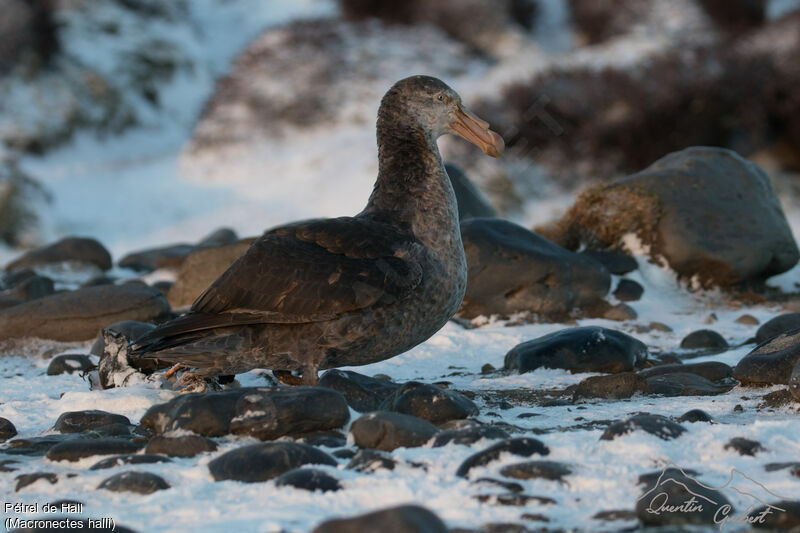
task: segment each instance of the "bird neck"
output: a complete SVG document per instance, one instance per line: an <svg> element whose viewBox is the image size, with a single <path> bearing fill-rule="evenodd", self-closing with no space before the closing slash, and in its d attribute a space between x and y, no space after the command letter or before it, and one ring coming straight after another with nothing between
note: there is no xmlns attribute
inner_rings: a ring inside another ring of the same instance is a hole
<svg viewBox="0 0 800 533"><path fill-rule="evenodd" d="M424 245L434 248L462 247L456 199L451 183L445 171L435 138L418 125L405 125L395 122L389 127L384 127L380 118L378 124L379 170L375 186L363 214L407 227Z"/></svg>

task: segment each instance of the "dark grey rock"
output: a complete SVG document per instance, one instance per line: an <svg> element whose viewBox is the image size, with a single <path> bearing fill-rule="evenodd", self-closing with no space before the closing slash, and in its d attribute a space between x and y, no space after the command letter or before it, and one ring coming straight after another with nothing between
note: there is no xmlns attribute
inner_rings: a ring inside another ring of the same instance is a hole
<svg viewBox="0 0 800 533"><path fill-rule="evenodd" d="M11 288L0 292L0 296L7 298L18 298L24 301L28 301L50 295L54 293L54 285L53 280L45 276L33 274L33 275L22 280Z"/></svg>
<svg viewBox="0 0 800 533"><path fill-rule="evenodd" d="M654 435L664 440L670 440L678 437L686 431L684 427L660 415L646 414L639 414L625 420L612 423L605 431L600 438L602 440L612 440L616 438L638 430Z"/></svg>
<svg viewBox="0 0 800 533"><path fill-rule="evenodd" d="M779 315L769 320L759 327L755 336L756 342L760 344L777 336L783 333L788 333L800 329L800 313L794 312Z"/></svg>
<svg viewBox="0 0 800 533"><path fill-rule="evenodd" d="M437 433L432 442L432 447L440 447L451 443L463 445L470 445L482 439L488 439L492 440L499 439L507 439L511 437L506 431L496 426L488 425L475 425L462 428L450 429Z"/></svg>
<svg viewBox="0 0 800 533"><path fill-rule="evenodd" d="M681 470L674 468L669 468L640 476L639 484L644 485L643 494L636 503L636 515L645 526L662 526L692 524L705 524L717 527L714 519L718 512L722 513L725 505L731 505L722 492L706 488L709 484L702 485L695 479L696 473L688 470ZM684 503L691 500L691 504Z"/></svg>
<svg viewBox="0 0 800 533"><path fill-rule="evenodd" d="M529 437L517 437L504 440L470 456L460 465L456 472L456 476L466 477L471 469L477 467L486 465L498 459L502 453L508 453L523 457L529 457L534 454L544 456L549 455L550 451L549 448L537 439Z"/></svg>
<svg viewBox="0 0 800 533"><path fill-rule="evenodd" d="M634 233L649 250L652 258L663 257L682 279L694 278L704 286L729 286L752 280L760 280L788 270L797 263L800 253L778 199L766 173L756 165L729 150L709 147L691 147L663 157L644 170L608 185L595 188L582 194L558 225L562 234L558 239L572 246L589 243L596 248L617 246L626 234Z"/></svg>
<svg viewBox="0 0 800 533"><path fill-rule="evenodd" d="M448 533L448 528L435 514L423 507L415 505L404 505L397 507L375 511L354 517L329 520L324 522L315 528L311 533L382 533L386 532L399 533Z"/></svg>
<svg viewBox="0 0 800 533"><path fill-rule="evenodd" d="M798 360L793 371L789 381L789 390L791 394L795 401L800 402L800 360Z"/></svg>
<svg viewBox="0 0 800 533"><path fill-rule="evenodd" d="M702 410L698 409L693 409L688 411L679 417L677 421L680 422L687 422L691 423L700 422L712 422L712 418L709 414Z"/></svg>
<svg viewBox="0 0 800 533"><path fill-rule="evenodd" d="M244 446L228 452L209 462L209 469L215 481L232 480L247 482L257 482L270 480L292 470L307 464L316 464L336 466L335 459L322 451L309 445L290 442L270 442Z"/></svg>
<svg viewBox="0 0 800 533"><path fill-rule="evenodd" d="M638 372L642 377L647 378L672 373L688 373L700 376L710 381L721 381L733 377L733 369L725 363L714 361L707 362L686 364L664 364L642 370Z"/></svg>
<svg viewBox="0 0 800 533"><path fill-rule="evenodd" d="M717 382L713 382L699 375L692 373L671 372L646 378L646 385L648 394L667 396L709 396L723 394L734 388L738 383L732 379L727 379Z"/></svg>
<svg viewBox="0 0 800 533"><path fill-rule="evenodd" d="M445 168L449 177L455 193L458 207L459 219L463 220L471 218L477 218L496 217L497 213L485 197L460 168L455 165L450 163L446 163Z"/></svg>
<svg viewBox="0 0 800 533"><path fill-rule="evenodd" d="M573 392L573 402L582 399L598 398L611 399L620 399L629 398L637 393L647 393L647 387L646 380L635 372L622 372L622 373L589 377L581 381L576 387Z"/></svg>
<svg viewBox="0 0 800 533"><path fill-rule="evenodd" d="M142 418L141 424L158 434L176 430L187 430L206 437L213 437L231 434L249 435L262 440L272 440L286 435L295 436L317 431L336 429L345 425L349 419L349 411L344 397L337 392L321 387L299 387L274 389L255 387L249 387L214 393L184 394L165 403L151 407Z"/></svg>
<svg viewBox="0 0 800 533"><path fill-rule="evenodd" d="M217 449L217 444L213 441L207 438L197 435L165 436L161 435L157 435L150 440L145 448L145 453L165 455L171 457L192 457L202 453L214 451Z"/></svg>
<svg viewBox="0 0 800 533"><path fill-rule="evenodd" d="M9 439L17 435L17 430L13 423L6 418L0 417L0 442L4 442Z"/></svg>
<svg viewBox="0 0 800 533"><path fill-rule="evenodd" d="M572 473L572 469L566 464L554 461L540 460L516 463L505 466L500 470L500 474L506 477L525 480L534 479L542 479L554 481L563 481L564 477Z"/></svg>
<svg viewBox="0 0 800 533"><path fill-rule="evenodd" d="M603 264L610 273L616 275L624 275L638 269L638 264L636 259L620 251L614 250L596 250L588 249L579 253L581 253Z"/></svg>
<svg viewBox="0 0 800 533"><path fill-rule="evenodd" d="M169 305L159 291L145 286L121 285L107 285L82 288L74 291L62 292L21 304L0 312L0 339L15 338L22 336L38 337L62 341L84 341L95 337L100 330L111 322L130 319L145 321L155 319L169 312Z"/></svg>
<svg viewBox="0 0 800 533"><path fill-rule="evenodd" d="M772 531L787 531L796 532L800 526L800 502L796 501L785 501L773 502L756 508L748 514L749 519L752 520L753 526L758 529L766 529Z"/></svg>
<svg viewBox="0 0 800 533"><path fill-rule="evenodd" d="M115 492L131 492L139 494L149 494L170 488L170 486L164 479L157 475L148 472L129 471L116 474L102 481L98 488Z"/></svg>
<svg viewBox="0 0 800 533"><path fill-rule="evenodd" d="M338 479L323 470L308 468L300 468L286 472L275 479L276 486L290 486L296 488L313 492L317 491L324 492L338 491L342 488Z"/></svg>
<svg viewBox="0 0 800 533"><path fill-rule="evenodd" d="M361 472L373 472L380 469L393 470L398 463L388 453L372 449L362 449L357 451L346 466L347 469L355 470Z"/></svg>
<svg viewBox="0 0 800 533"><path fill-rule="evenodd" d="M387 397L380 406L380 410L397 412L417 417L435 424L440 424L451 420L462 419L478 414L478 408L472 401L460 393L428 384L411 381L398 388Z"/></svg>
<svg viewBox="0 0 800 533"><path fill-rule="evenodd" d="M636 281L627 279L621 279L613 293L618 300L626 302L639 300L644 292L644 287Z"/></svg>
<svg viewBox="0 0 800 533"><path fill-rule="evenodd" d="M2 452L8 455L44 456L51 447L63 442L81 437L75 434L66 434L64 435L47 435L39 437L21 438L17 438L9 441Z"/></svg>
<svg viewBox="0 0 800 533"><path fill-rule="evenodd" d="M630 371L643 365L648 356L648 350L644 343L624 333L597 326L564 329L515 346L505 355L505 368L521 372L528 372L540 367L565 369L574 372L597 372L614 373Z"/></svg>
<svg viewBox="0 0 800 533"><path fill-rule="evenodd" d="M196 249L195 245L187 244L177 244L168 246L143 250L131 253L119 260L118 265L123 268L127 268L139 272L150 272L162 268L178 268L192 251Z"/></svg>
<svg viewBox="0 0 800 533"><path fill-rule="evenodd" d="M164 463L172 462L170 458L165 456L146 453L144 454L130 454L114 456L103 459L90 467L90 470L97 470L110 468L125 465Z"/></svg>
<svg viewBox="0 0 800 533"><path fill-rule="evenodd" d="M97 455L116 455L136 452L141 446L134 443L129 440L116 438L108 438L90 439L83 438L66 440L50 447L45 455L50 461L69 461L74 462L86 457Z"/></svg>
<svg viewBox="0 0 800 533"><path fill-rule="evenodd" d="M355 372L336 369L332 369L325 372L319 379L318 386L334 390L342 394L350 407L359 412L367 412L377 410L386 397L402 385L383 379L369 377Z"/></svg>
<svg viewBox="0 0 800 533"><path fill-rule="evenodd" d="M30 485L41 479L48 481L52 486L58 482L58 478L57 474L48 472L39 472L37 473L16 475L15 482L16 480L15 492L19 492L21 489Z"/></svg>
<svg viewBox="0 0 800 533"><path fill-rule="evenodd" d="M60 433L82 433L94 430L100 427L116 424L131 425L130 421L126 416L111 413L99 410L87 410L83 411L66 412L61 414L56 421L54 425L54 430Z"/></svg>
<svg viewBox="0 0 800 533"><path fill-rule="evenodd" d="M475 218L462 222L461 228L468 268L467 289L459 315L467 318L495 314L508 315L518 312L527 311L545 316L559 317L595 305L605 297L610 287L610 274L601 264L587 256L573 253L514 223L496 218Z"/></svg>
<svg viewBox="0 0 800 533"><path fill-rule="evenodd" d="M725 444L724 449L729 450L733 450L741 455L754 456L758 453L765 450L765 449L760 442L740 437L735 437Z"/></svg>
<svg viewBox="0 0 800 533"><path fill-rule="evenodd" d="M783 333L761 344L740 360L733 370L734 377L744 385L759 385L788 384L794 369L800 359L800 330L789 333Z"/></svg>
<svg viewBox="0 0 800 533"><path fill-rule="evenodd" d="M35 267L39 265L72 261L82 263L93 264L103 270L109 270L112 266L111 255L98 241L88 238L68 237L49 245L27 252L17 259L5 266L6 271L11 271Z"/></svg>
<svg viewBox="0 0 800 533"><path fill-rule="evenodd" d="M688 334L681 342L680 347L683 349L704 349L723 350L728 348L728 343L720 334L715 331L707 329L701 329Z"/></svg>
<svg viewBox="0 0 800 533"><path fill-rule="evenodd" d="M342 434L338 432L317 432L315 433L309 434L303 437L302 442L310 445L319 447L338 448L346 446L346 437Z"/></svg>
<svg viewBox="0 0 800 533"><path fill-rule="evenodd" d="M52 375L71 374L75 372L87 372L97 367L92 361L89 356L81 354L63 354L55 357L51 360L46 371L47 375Z"/></svg>
<svg viewBox="0 0 800 533"><path fill-rule="evenodd" d="M514 494L483 494L475 495L474 498L483 503L506 506L515 506L519 507L531 505L551 505L557 503L554 499L546 497L533 495L512 493Z"/></svg>
<svg viewBox="0 0 800 533"><path fill-rule="evenodd" d="M363 415L352 423L350 431L354 438L356 445L362 448L372 448L387 451L391 451L399 447L414 447L421 446L427 442L439 431L434 425L427 421L416 417L400 413L384 411L376 411Z"/></svg>

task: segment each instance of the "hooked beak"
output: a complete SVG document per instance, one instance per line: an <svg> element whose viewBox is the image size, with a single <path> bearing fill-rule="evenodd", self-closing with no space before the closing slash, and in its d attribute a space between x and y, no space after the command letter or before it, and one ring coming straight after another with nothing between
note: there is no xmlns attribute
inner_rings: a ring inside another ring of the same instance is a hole
<svg viewBox="0 0 800 533"><path fill-rule="evenodd" d="M495 132L489 129L489 124L459 105L454 119L450 124L456 134L479 147L483 152L492 157L499 157L502 153L504 149L504 142L501 136Z"/></svg>

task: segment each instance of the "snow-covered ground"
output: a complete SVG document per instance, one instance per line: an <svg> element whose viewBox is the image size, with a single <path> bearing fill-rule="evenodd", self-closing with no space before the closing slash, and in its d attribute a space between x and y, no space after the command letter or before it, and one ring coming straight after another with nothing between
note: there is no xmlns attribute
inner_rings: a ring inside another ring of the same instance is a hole
<svg viewBox="0 0 800 533"><path fill-rule="evenodd" d="M735 388L724 396L634 399L552 407L517 405L507 410L488 408L479 396L480 421L515 425L520 436L531 430L549 430L538 437L551 449L550 459L575 465L565 484L542 480L524 481L525 493L555 498L557 505L500 506L477 502L473 495L499 492L500 488L477 484L455 476L459 463L482 446L399 449L391 454L402 461L424 464L425 469L403 464L393 470L367 474L326 466L343 483L344 491L316 494L266 483L213 482L206 466L213 457L247 442L244 438L223 438L218 452L146 467L166 479L172 488L142 497L95 490L111 470L88 471L97 457L72 464L18 456L17 472L0 474L0 492L6 502L40 503L66 498L86 502L85 515L94 518L108 516L138 531L308 531L324 519L355 514L395 504L417 502L433 510L452 527L475 527L488 522L520 522L522 513L545 514L548 527L593 530L634 525L634 520L603 523L591 517L601 510L633 509L640 492L635 479L670 462L699 471L707 484L724 485L734 467L787 499L800 495L800 481L783 471L765 472L766 463L799 461L800 416L790 408L756 410L762 396L773 389ZM22 166L44 184L54 197L41 222L44 242L67 234L97 237L117 259L125 253L146 247L194 241L218 227L230 226L242 235L255 235L272 225L304 217L350 214L360 209L370 192L376 164L372 127L343 126L327 132L307 132L267 147L284 175L265 174L253 167L251 179L228 181L191 179L182 172L182 151L214 77L223 73L234 54L265 26L294 16L327 14L333 8L330 2L307 0L303 2L275 2L275 10L255 10L239 1L227 16L206 21L209 34L191 41L190 49L209 60L209 70L195 79L176 79L169 107L176 113L118 137L101 141L86 134L43 157L23 159ZM472 391L527 389L542 391L562 389L588 376L545 369L523 375L481 375L483 364L501 368L506 351L518 343L568 326L564 324L507 325L504 321L489 321L476 329L465 329L453 322L421 346L388 361L353 369L369 375L384 373L396 380L449 381L454 389ZM98 408L138 420L150 405L166 401L174 394L141 384L128 388L89 392L89 383L77 375L46 376L48 343L8 348L0 358L0 416L12 420L23 437L47 434L60 412ZM643 299L631 304L638 314L636 321L579 320L580 325L601 325L627 332L646 343L652 351L674 350L688 332L707 327L720 332L731 345L743 344L757 329L734 321L745 312L764 322L783 310L765 305L734 307L722 293L690 293L670 272L639 257L640 269L628 276L646 287ZM624 418L640 411L676 417L694 407L708 411L717 424L686 424L688 433L670 442L639 432L611 441L598 441L603 429L587 429L589 422ZM758 440L767 450L751 458L722 448L733 436ZM60 474L56 486L41 480L15 494L15 475L43 471ZM541 219L529 211L556 212L568 199L560 197L528 203L524 221ZM716 360L733 365L754 346L743 346L695 361ZM800 267L774 279L772 284L792 290L800 279ZM800 207L788 201L785 205L795 235L800 235ZM506 455L502 460L474 473L496 477L500 467L520 460ZM674 331L639 333L634 327L655 321L669 325ZM256 371L238 377L243 386L266 383ZM724 494L741 510L753 503L731 490ZM55 349L56 353L86 353L88 344ZM330 148L352 150L327 163L324 156ZM0 265L19 252L0 247ZM501 79L510 67L500 67L486 79ZM464 79L464 92L469 94L480 80ZM552 17L564 17L557 1ZM374 113L377 101L362 104ZM552 48L559 52L569 45L555 43ZM334 182L321 181L327 174L337 176ZM340 161L354 161L342 169Z"/></svg>

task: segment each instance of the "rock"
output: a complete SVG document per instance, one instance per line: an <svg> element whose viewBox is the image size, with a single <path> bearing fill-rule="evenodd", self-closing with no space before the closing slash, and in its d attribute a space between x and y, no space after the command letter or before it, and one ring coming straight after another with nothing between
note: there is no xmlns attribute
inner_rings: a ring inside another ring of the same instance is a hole
<svg viewBox="0 0 800 533"><path fill-rule="evenodd" d="M759 320L755 317L749 314L743 314L736 319L735 322L736 323L744 325L759 325Z"/></svg>
<svg viewBox="0 0 800 533"><path fill-rule="evenodd" d="M470 445L482 439L507 439L511 437L506 431L498 427L490 425L475 425L462 428L445 430L436 434L432 442L432 447L441 447L449 444Z"/></svg>
<svg viewBox="0 0 800 533"><path fill-rule="evenodd" d="M741 455L754 456L759 452L767 450L757 441L752 440L740 437L735 437L725 444L724 449L729 450L733 450Z"/></svg>
<svg viewBox="0 0 800 533"><path fill-rule="evenodd" d="M103 459L90 467L90 470L97 470L111 468L124 465L166 463L173 462L168 457L160 455L146 453L144 454L131 454L114 456Z"/></svg>
<svg viewBox="0 0 800 533"><path fill-rule="evenodd" d="M788 333L800 328L800 313L795 312L779 315L769 320L759 327L755 336L756 342L760 344L777 336L783 333Z"/></svg>
<svg viewBox="0 0 800 533"><path fill-rule="evenodd" d="M162 268L168 268L177 269L191 252L197 248L193 245L189 244L178 244L169 246L143 250L129 254L119 260L118 265L123 268L127 268L139 272L150 272Z"/></svg>
<svg viewBox="0 0 800 533"><path fill-rule="evenodd" d="M449 177L456 196L460 221L471 218L480 218L495 217L498 215L486 198L459 167L450 163L446 163L445 168Z"/></svg>
<svg viewBox="0 0 800 533"><path fill-rule="evenodd" d="M357 451L346 466L347 469L354 470L361 472L373 472L381 469L390 470L394 470L397 463L388 453L372 449L362 449Z"/></svg>
<svg viewBox="0 0 800 533"><path fill-rule="evenodd" d="M600 440L612 440L618 437L625 435L634 431L641 430L665 440L670 440L678 437L686 431L684 427L676 423L661 415L645 414L639 414L622 421L617 421L608 426L600 438Z"/></svg>
<svg viewBox="0 0 800 533"><path fill-rule="evenodd" d="M96 455L115 455L131 453L137 452L140 446L134 443L129 440L117 438L100 438L96 439L86 438L66 440L50 447L46 454L47 459L54 461L69 461L73 462L88 457Z"/></svg>
<svg viewBox="0 0 800 533"><path fill-rule="evenodd" d="M17 435L17 430L13 423L6 418L0 417L0 442L4 442L9 439Z"/></svg>
<svg viewBox="0 0 800 533"><path fill-rule="evenodd" d="M435 424L440 424L450 420L461 419L478 414L478 409L474 402L457 392L432 385L411 381L398 388L385 399L380 406L380 410L397 412L417 417Z"/></svg>
<svg viewBox="0 0 800 533"><path fill-rule="evenodd" d="M119 267L131 269L138 272L150 272L161 268L170 269L176 269L181 266L190 253L200 248L218 247L234 243L238 240L235 232L228 228L220 228L204 238L197 244L178 244L139 251L127 255L118 262Z"/></svg>
<svg viewBox="0 0 800 533"><path fill-rule="evenodd" d="M624 302L635 301L639 300L643 294L644 290L641 284L633 280L625 279L621 279L618 284L613 294L619 300Z"/></svg>
<svg viewBox="0 0 800 533"><path fill-rule="evenodd" d="M700 409L693 409L688 411L679 417L677 421L680 422L687 422L691 423L700 422L711 422L713 421L710 415L704 411Z"/></svg>
<svg viewBox="0 0 800 533"><path fill-rule="evenodd" d="M723 350L728 348L728 343L720 334L712 330L702 329L693 332L689 334L681 341L680 348L685 349L704 349Z"/></svg>
<svg viewBox="0 0 800 533"><path fill-rule="evenodd" d="M511 349L505 356L505 368L525 373L540 367L565 369L574 373L581 372L597 372L614 373L631 371L643 364L648 355L647 347L640 341L623 333L597 326L589 326L564 329L520 344Z"/></svg>
<svg viewBox="0 0 800 533"><path fill-rule="evenodd" d="M84 373L97 368L88 355L78 354L63 354L55 357L51 360L46 371L47 375L52 375L72 374L76 372Z"/></svg>
<svg viewBox="0 0 800 533"><path fill-rule="evenodd" d="M755 528L773 531L788 531L795 532L800 526L800 502L796 501L788 501L784 500L761 506L756 508L748 514L748 518Z"/></svg>
<svg viewBox="0 0 800 533"><path fill-rule="evenodd" d="M477 467L486 465L498 459L502 453L507 453L523 457L529 457L535 454L545 456L550 454L549 448L537 439L528 437L517 437L502 441L470 456L460 465L455 474L461 477L467 477L471 469Z"/></svg>
<svg viewBox="0 0 800 533"><path fill-rule="evenodd" d="M316 464L336 466L336 461L329 455L309 445L290 442L271 442L250 445L238 448L223 454L209 463L209 469L215 481L230 480L242 481L250 483L270 480L292 470L307 464Z"/></svg>
<svg viewBox="0 0 800 533"><path fill-rule="evenodd" d="M170 437L159 435L154 437L150 440L145 448L145 453L152 454L159 454L171 457L193 457L201 453L211 452L217 450L217 444L213 441L207 438L197 435L185 435Z"/></svg>
<svg viewBox="0 0 800 533"><path fill-rule="evenodd" d="M797 263L800 254L777 197L764 171L730 150L706 147L691 147L662 157L645 170L611 184L592 189L582 194L558 224L562 234L556 240L570 248L586 243L595 248L619 246L626 235L634 232L655 261L662 256L681 278L692 278L704 286L728 286L751 280L761 280L790 269Z"/></svg>
<svg viewBox="0 0 800 533"><path fill-rule="evenodd" d="M341 433L337 431L330 431L328 432L316 432L306 435L302 438L302 442L318 447L339 448L346 446L346 437Z"/></svg>
<svg viewBox="0 0 800 533"><path fill-rule="evenodd" d="M339 428L345 425L349 419L349 411L343 396L335 391L319 387L299 387L274 389L254 387L248 387L213 393L181 395L164 404L152 406L142 418L141 424L157 434L178 430L186 430L208 437L215 437L230 434L249 435L262 440L272 440L287 435L296 435Z"/></svg>
<svg viewBox="0 0 800 533"><path fill-rule="evenodd" d="M791 394L795 401L800 402L800 359L796 364L792 374L789 381L789 390Z"/></svg>
<svg viewBox="0 0 800 533"><path fill-rule="evenodd" d="M638 269L638 264L635 258L620 251L614 250L593 250L590 249L579 252L603 264L610 273L616 275L624 275Z"/></svg>
<svg viewBox="0 0 800 533"><path fill-rule="evenodd" d="M60 443L77 438L79 435L69 434L63 435L47 435L39 437L23 438L19 438L9 441L3 451L3 453L9 455L40 456L44 456L50 448Z"/></svg>
<svg viewBox="0 0 800 533"><path fill-rule="evenodd" d="M787 389L781 389L767 394L762 397L763 402L758 405L758 408L770 408L775 409L785 407L793 402L793 398L791 392ZM743 410L742 405L737 405L733 410L737 412L742 412Z"/></svg>
<svg viewBox="0 0 800 533"><path fill-rule="evenodd" d="M16 480L15 492L19 492L21 489L30 485L41 479L48 481L51 485L55 485L58 481L58 477L57 474L48 472L39 472L37 473L16 475L15 482Z"/></svg>
<svg viewBox="0 0 800 533"><path fill-rule="evenodd" d="M351 408L362 413L377 410L381 404L390 394L401 386L389 380L369 377L355 372L336 369L332 369L325 372L319 379L318 386L334 390L342 394Z"/></svg>
<svg viewBox="0 0 800 533"><path fill-rule="evenodd" d="M126 285L107 285L83 288L74 291L59 293L15 306L0 313L0 339L16 338L21 335L63 341L84 341L92 338L110 322L129 319L134 320L152 320L169 313L169 307L163 296L156 289Z"/></svg>
<svg viewBox="0 0 800 533"><path fill-rule="evenodd" d="M7 297L0 296L0 312L13 307L21 304L25 302L25 300L19 298Z"/></svg>
<svg viewBox="0 0 800 533"><path fill-rule="evenodd" d="M422 446L438 432L437 428L429 422L416 417L400 413L384 411L375 411L363 415L352 423L350 430L356 445L362 448L372 448L385 451L391 451L399 447L413 447Z"/></svg>
<svg viewBox="0 0 800 533"><path fill-rule="evenodd" d="M338 480L334 477L323 470L307 468L300 468L286 472L275 479L276 486L290 486L295 488L312 492L318 491L323 492L328 492L337 491L342 488Z"/></svg>
<svg viewBox="0 0 800 533"><path fill-rule="evenodd" d="M636 515L645 526L664 526L686 524L706 524L716 527L715 516L719 513L723 513L730 503L722 492L708 488L708 483L702 484L694 478L695 472L673 468L667 468L663 470L640 476L639 484L644 485L643 494L636 504Z"/></svg>
<svg viewBox="0 0 800 533"><path fill-rule="evenodd" d="M448 533L448 528L435 514L423 507L415 505L405 505L376 511L354 517L328 520L317 526L311 533L379 533L383 532L402 533Z"/></svg>
<svg viewBox="0 0 800 533"><path fill-rule="evenodd" d="M685 364L665 364L641 370L637 373L647 379L656 376L673 373L688 373L697 375L711 381L720 381L733 377L733 371L731 367L725 363L714 361L709 362Z"/></svg>
<svg viewBox="0 0 800 533"><path fill-rule="evenodd" d="M66 412L61 414L56 421L54 425L54 430L60 433L83 433L95 430L100 427L115 424L131 425L130 421L126 416L111 413L99 410L87 410L83 411Z"/></svg>
<svg viewBox="0 0 800 533"><path fill-rule="evenodd" d="M111 255L97 240L89 238L67 237L49 245L26 252L22 256L6 265L5 271L13 271L55 263L72 262L95 265L102 270L109 270L112 266Z"/></svg>
<svg viewBox="0 0 800 533"><path fill-rule="evenodd" d="M783 333L761 344L742 358L733 370L734 377L744 385L759 385L788 384L795 366L800 359L800 331L792 333Z"/></svg>
<svg viewBox="0 0 800 533"><path fill-rule="evenodd" d="M623 372L617 374L594 376L582 380L576 387L573 392L573 401L588 398L620 399L629 398L637 393L647 393L647 385L645 379L636 373L632 372Z"/></svg>
<svg viewBox="0 0 800 533"><path fill-rule="evenodd" d="M511 464L504 467L500 470L500 474L506 477L525 480L534 479L542 479L554 481L563 481L563 477L572 473L571 468L563 463L552 461L540 460L538 461L529 461Z"/></svg>
<svg viewBox="0 0 800 533"><path fill-rule="evenodd" d="M541 496L537 496L525 494L518 494L482 494L476 495L473 497L482 503L487 503L492 505L515 506L521 507L531 505L549 505L558 503L551 498Z"/></svg>
<svg viewBox="0 0 800 533"><path fill-rule="evenodd" d="M0 293L4 298L17 298L24 301L28 301L50 295L54 293L54 284L53 280L47 277L34 274L33 276L27 278L16 284L11 288L1 292ZM30 272L26 270L22 272Z"/></svg>
<svg viewBox="0 0 800 533"><path fill-rule="evenodd" d="M495 218L468 219L461 224L468 269L467 289L459 315L466 318L496 314L506 315L526 311L549 317L565 316L575 310L595 305L605 297L610 287L610 274L601 264L586 256L573 253L522 227L505 220Z"/></svg>
<svg viewBox="0 0 800 533"><path fill-rule="evenodd" d="M609 306L598 316L609 320L618 321L634 320L639 317L634 309L625 303L619 303L615 305Z"/></svg>
<svg viewBox="0 0 800 533"><path fill-rule="evenodd" d="M646 378L647 393L651 394L667 396L706 396L723 394L731 390L738 383L732 379L728 379L721 381L713 382L699 375L692 373L671 372Z"/></svg>
<svg viewBox="0 0 800 533"><path fill-rule="evenodd" d="M199 248L193 251L186 257L179 270L175 282L169 292L168 299L171 306L176 309L186 308L237 259L247 250L254 239L246 239L235 243L216 247Z"/></svg>
<svg viewBox="0 0 800 533"><path fill-rule="evenodd" d="M139 494L150 494L160 490L164 490L171 487L164 479L157 475L148 472L128 471L116 474L102 481L98 488L115 492L131 492Z"/></svg>

